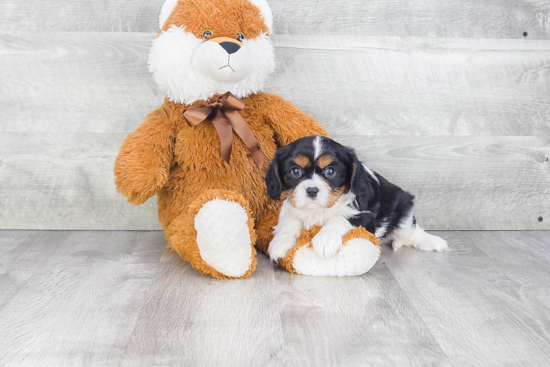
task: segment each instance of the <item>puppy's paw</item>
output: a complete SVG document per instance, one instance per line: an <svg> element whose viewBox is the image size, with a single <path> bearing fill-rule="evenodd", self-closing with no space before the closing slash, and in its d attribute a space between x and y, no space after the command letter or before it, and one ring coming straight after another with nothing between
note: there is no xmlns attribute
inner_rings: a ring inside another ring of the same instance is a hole
<svg viewBox="0 0 550 367"><path fill-rule="evenodd" d="M423 236L420 242L415 245L416 248L423 251L448 251L449 249L447 242L443 239L437 236L431 235L426 233L428 236Z"/></svg>
<svg viewBox="0 0 550 367"><path fill-rule="evenodd" d="M342 236L339 231L321 230L312 240L313 249L318 255L322 257L329 258L335 255L339 250L343 244Z"/></svg>
<svg viewBox="0 0 550 367"><path fill-rule="evenodd" d="M284 259L288 251L293 248L296 243L296 239L291 237L275 236L268 246L267 252L271 260L276 261L280 259Z"/></svg>
<svg viewBox="0 0 550 367"><path fill-rule="evenodd" d="M400 249L401 247L406 246L407 246L405 242L397 240L394 240L392 243L392 247L393 251L396 251Z"/></svg>
<svg viewBox="0 0 550 367"><path fill-rule="evenodd" d="M393 250L396 251L402 247L406 246L413 247L419 250L424 251L449 251L448 242L437 236L432 235L422 230L418 238L414 239L402 239L402 238L393 240L392 245Z"/></svg>

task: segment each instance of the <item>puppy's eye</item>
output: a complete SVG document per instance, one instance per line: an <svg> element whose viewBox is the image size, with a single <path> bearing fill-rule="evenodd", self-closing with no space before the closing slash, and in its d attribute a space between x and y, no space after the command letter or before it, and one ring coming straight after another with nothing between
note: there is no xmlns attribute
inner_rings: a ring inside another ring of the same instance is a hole
<svg viewBox="0 0 550 367"><path fill-rule="evenodd" d="M302 174L302 169L299 167L295 167L291 170L291 174L295 177L296 177L296 178L301 176Z"/></svg>
<svg viewBox="0 0 550 367"><path fill-rule="evenodd" d="M238 34L238 40L242 42L245 38L244 34L240 32Z"/></svg>
<svg viewBox="0 0 550 367"><path fill-rule="evenodd" d="M207 39L213 35L213 31L211 29L207 29L202 32L202 37L206 39Z"/></svg>
<svg viewBox="0 0 550 367"><path fill-rule="evenodd" d="M327 167L326 169L325 167L324 173L325 177L329 178L333 178L336 174L336 170L332 167Z"/></svg>

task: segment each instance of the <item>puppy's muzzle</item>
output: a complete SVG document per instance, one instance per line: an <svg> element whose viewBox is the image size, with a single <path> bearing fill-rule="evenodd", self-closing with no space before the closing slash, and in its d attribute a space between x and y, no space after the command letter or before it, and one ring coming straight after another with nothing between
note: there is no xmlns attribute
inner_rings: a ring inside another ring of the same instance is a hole
<svg viewBox="0 0 550 367"><path fill-rule="evenodd" d="M319 191L320 190L316 187L310 187L306 189L306 192L309 198L316 198L317 195Z"/></svg>

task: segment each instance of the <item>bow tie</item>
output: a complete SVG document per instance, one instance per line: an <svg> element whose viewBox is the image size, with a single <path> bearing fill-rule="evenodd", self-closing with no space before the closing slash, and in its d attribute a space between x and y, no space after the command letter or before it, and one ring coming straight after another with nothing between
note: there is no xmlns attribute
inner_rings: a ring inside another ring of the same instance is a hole
<svg viewBox="0 0 550 367"><path fill-rule="evenodd" d="M265 159L263 154L260 150L257 140L250 128L239 112L243 110L245 106L244 102L229 92L205 106L199 107L193 107L184 111L183 115L189 125L194 127L202 123L208 118L217 130L221 144L221 157L229 164L231 154L234 130L246 145L259 168L262 168Z"/></svg>

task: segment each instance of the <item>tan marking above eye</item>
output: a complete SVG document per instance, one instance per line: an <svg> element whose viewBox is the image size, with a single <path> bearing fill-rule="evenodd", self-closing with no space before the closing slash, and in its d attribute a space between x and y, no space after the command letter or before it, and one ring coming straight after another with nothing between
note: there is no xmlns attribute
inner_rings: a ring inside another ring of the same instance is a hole
<svg viewBox="0 0 550 367"><path fill-rule="evenodd" d="M306 156L302 155L298 155L297 157L293 159L294 163L295 163L302 168L304 168L310 165L311 165L311 163L310 159Z"/></svg>
<svg viewBox="0 0 550 367"><path fill-rule="evenodd" d="M333 159L331 156L327 155L323 155L317 159L317 166L322 169L326 168L328 166L333 163Z"/></svg>

